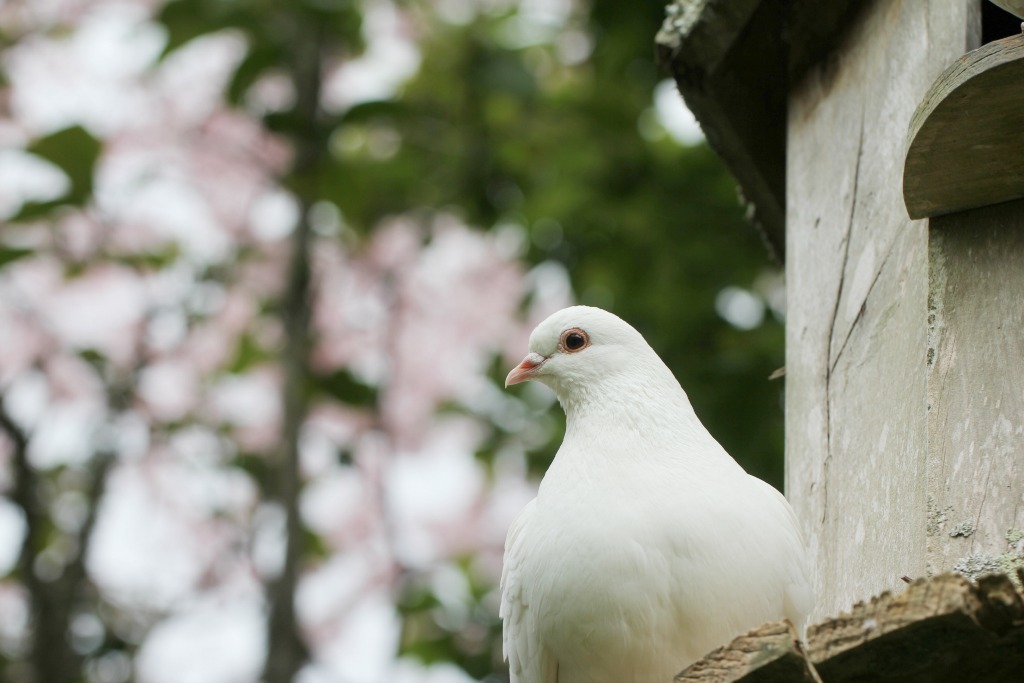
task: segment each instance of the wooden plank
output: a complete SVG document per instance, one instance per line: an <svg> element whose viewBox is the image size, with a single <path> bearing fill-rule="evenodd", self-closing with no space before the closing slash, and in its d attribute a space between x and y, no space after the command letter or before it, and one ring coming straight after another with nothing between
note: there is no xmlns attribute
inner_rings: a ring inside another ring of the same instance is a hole
<svg viewBox="0 0 1024 683"><path fill-rule="evenodd" d="M975 683L1018 680L1024 661L1024 605L1007 576L991 577L973 585L961 576L946 574L930 580L918 579L900 594L885 593L865 603L859 603L848 613L809 629L809 656L824 683L852 683L856 681L871 681L875 683L951 683L969 680Z"/></svg>
<svg viewBox="0 0 1024 683"><path fill-rule="evenodd" d="M966 49L973 3L933 0L911 3L874 2L850 24L832 56L812 69L790 92L787 161L787 302L786 415L787 493L799 516L817 565L817 618L836 613L864 595L899 588L901 575L923 575L926 558L925 525L927 506L924 465L927 449L926 386L927 226L908 220L900 191L904 134L918 102L939 73Z"/></svg>
<svg viewBox="0 0 1024 683"><path fill-rule="evenodd" d="M907 211L912 218L935 216L1024 197L1024 96L1024 35L1018 35L990 43L963 56L941 74L924 97L910 124L908 148L903 176L903 190Z"/></svg>
<svg viewBox="0 0 1024 683"><path fill-rule="evenodd" d="M830 0L826 3L819 0L789 0L787 21L789 34L795 38L791 38L788 57L790 78L793 83L800 80L811 67L825 59L834 51L837 36L843 33L845 28L856 21L858 16L869 4L855 0Z"/></svg>
<svg viewBox="0 0 1024 683"><path fill-rule="evenodd" d="M705 73L713 73L741 33L762 0L676 0L665 7L666 18L655 40L660 49L664 50L668 61L675 61L681 64L696 65Z"/></svg>
<svg viewBox="0 0 1024 683"><path fill-rule="evenodd" d="M679 674L674 683L953 683L1001 683L1019 680L1024 664L1024 601L1007 575L987 576L974 583L957 574L945 574L929 579L917 579L899 593L887 592L856 605L848 612L810 627L806 646L799 642L791 625L786 621L770 622L712 652Z"/></svg>
<svg viewBox="0 0 1024 683"><path fill-rule="evenodd" d="M787 85L831 49L837 35L867 3L850 0L795 0L783 3L760 0L675 0L666 6L666 18L656 38L658 62L673 75L687 104L701 125L712 148L720 155L738 181L753 217L779 261L784 260L785 230L785 103Z"/></svg>
<svg viewBox="0 0 1024 683"><path fill-rule="evenodd" d="M972 574L996 571L1011 572L1024 564L1024 396L1024 227L1024 199L931 219L928 365L929 483L928 568L932 573L957 569Z"/></svg>
<svg viewBox="0 0 1024 683"><path fill-rule="evenodd" d="M791 624L787 620L768 623L734 640L727 646L717 649L689 667L675 678L675 683L821 683L809 662Z"/></svg>
<svg viewBox="0 0 1024 683"><path fill-rule="evenodd" d="M778 258L783 259L785 158L784 130L786 65L782 40L782 16L776 3L753 0L676 0L656 40L659 64L671 72L688 107L700 123L708 142L736 178L750 207L753 220Z"/></svg>
<svg viewBox="0 0 1024 683"><path fill-rule="evenodd" d="M866 595L901 587L900 577L922 575L926 560L926 382L925 369L927 277L926 230L924 225L907 226L878 265L873 286L868 291L845 340L833 339L833 364L829 381L829 446L831 458L825 465L829 490L823 504L824 532L830 534L827 587L836 601L834 610L843 608ZM870 262L870 246L865 246L860 260Z"/></svg>

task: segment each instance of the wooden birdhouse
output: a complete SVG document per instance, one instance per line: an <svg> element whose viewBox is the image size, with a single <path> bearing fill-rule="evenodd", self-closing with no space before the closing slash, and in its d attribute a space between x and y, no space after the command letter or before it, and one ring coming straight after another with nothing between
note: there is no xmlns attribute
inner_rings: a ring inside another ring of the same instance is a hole
<svg viewBox="0 0 1024 683"><path fill-rule="evenodd" d="M836 615L874 594L903 592L906 579L958 572L971 579L1024 567L1024 40L1018 19L981 0L870 1L679 0L668 6L665 24L657 39L660 61L671 71L711 145L734 173L755 221L785 267L787 287L786 350L786 493L799 517L816 564L817 620Z"/></svg>

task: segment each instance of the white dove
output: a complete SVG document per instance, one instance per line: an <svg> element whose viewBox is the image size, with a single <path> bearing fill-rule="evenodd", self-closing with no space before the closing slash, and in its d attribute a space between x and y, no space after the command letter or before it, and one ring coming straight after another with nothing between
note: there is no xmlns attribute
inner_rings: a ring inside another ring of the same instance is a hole
<svg viewBox="0 0 1024 683"><path fill-rule="evenodd" d="M615 315L594 307L574 306L551 315L532 332L527 357L507 375L506 386L533 379L553 388L567 416L566 435L538 490L508 531L501 584L504 651L513 683L669 683L678 672L713 649L767 621L787 618L802 630L813 601L808 559L796 518L783 496L768 484L745 473L700 423L676 378L636 330Z"/></svg>

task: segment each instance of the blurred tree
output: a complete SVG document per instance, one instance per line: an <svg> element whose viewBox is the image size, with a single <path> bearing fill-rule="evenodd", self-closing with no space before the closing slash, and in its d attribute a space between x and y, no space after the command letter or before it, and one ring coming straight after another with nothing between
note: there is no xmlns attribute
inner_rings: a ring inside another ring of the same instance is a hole
<svg viewBox="0 0 1024 683"><path fill-rule="evenodd" d="M68 179L60 191L15 205L0 240L0 285L10 296L0 312L14 342L0 342L0 424L5 435L5 488L25 524L20 558L0 587L0 599L30 606L21 637L0 634L0 670L5 681L123 681L134 675L145 681L176 680L153 651L193 614L156 594L141 597L112 582L95 540L136 487L212 549L174 549L200 558L185 592L193 603L262 594L267 636L256 665L244 658L224 681L250 673L270 683L377 675L337 660L397 644L386 656L419 660L443 680L503 680L495 584L505 524L549 463L560 440L560 414L544 391L498 392L509 362L523 353L528 328L563 299L557 273L567 272L580 301L609 308L636 325L677 374L706 425L751 472L781 485L781 389L766 378L782 362L782 327L767 310L780 285L754 230L745 224L732 182L704 144L679 144L660 125L652 99L661 79L653 64L653 36L662 18L662 3L429 0L218 0L139 1L165 33L161 51L135 78L165 108L149 122L82 121L56 127L27 121L26 107L0 112L27 155L55 166ZM54 466L36 456L48 422L25 411L33 381L49 386L51 412L70 367L75 382L104 403L91 422L86 456ZM74 340L48 310L63 292L114 278L145 292L119 339ZM70 2L54 19L16 2L0 20L10 43L4 65L30 63L32 45L86 34L94 17ZM72 489L85 504L74 525L60 524L61 504ZM202 204L174 228L172 205L196 195ZM383 31L390 36L372 68L357 69ZM198 72L214 95L183 104ZM14 102L33 84L23 76L2 81ZM199 489L236 492L224 499L180 491L193 478ZM409 482L442 498L410 503ZM462 506L434 519L432 506L463 498ZM408 81L382 84L411 63L419 65ZM446 457L459 449L476 454L471 464ZM142 423L142 446L125 436ZM351 635L365 623L372 644ZM42 339L31 355L14 352Z"/></svg>
<svg viewBox="0 0 1024 683"><path fill-rule="evenodd" d="M470 223L484 226L519 225L531 236L527 258L534 264L551 258L565 264L584 303L608 307L637 326L677 374L708 427L750 471L782 487L781 389L765 379L782 362L782 326L777 319L754 320L753 329L737 329L715 312L716 297L728 286L776 288L769 258L756 233L744 219L733 182L706 145L682 146L652 127L652 94L659 82L649 38L662 20L663 4L655 1L638 4L599 2L572 10L555 31L514 8L476 13L462 25L433 20L422 26L423 64L397 100L364 104L347 112L337 138L367 139L382 134L394 135L396 149L385 158L341 145L341 158L325 177L328 193L354 225L367 229L387 214L419 207L456 207ZM535 463L542 470L551 451Z"/></svg>

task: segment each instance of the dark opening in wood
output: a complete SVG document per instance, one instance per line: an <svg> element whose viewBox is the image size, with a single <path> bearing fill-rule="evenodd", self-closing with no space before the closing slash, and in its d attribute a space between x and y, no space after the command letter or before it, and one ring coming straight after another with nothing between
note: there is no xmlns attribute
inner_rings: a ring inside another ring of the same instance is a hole
<svg viewBox="0 0 1024 683"><path fill-rule="evenodd" d="M995 5L988 0L980 0L982 17L982 44L1021 33L1021 19Z"/></svg>

